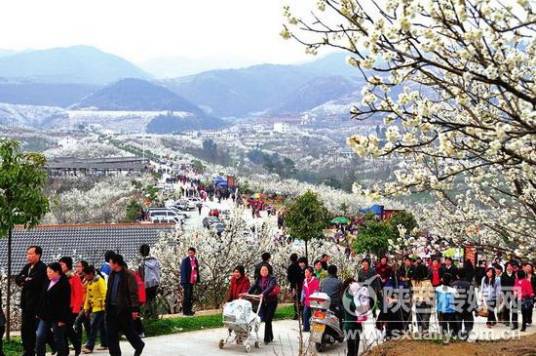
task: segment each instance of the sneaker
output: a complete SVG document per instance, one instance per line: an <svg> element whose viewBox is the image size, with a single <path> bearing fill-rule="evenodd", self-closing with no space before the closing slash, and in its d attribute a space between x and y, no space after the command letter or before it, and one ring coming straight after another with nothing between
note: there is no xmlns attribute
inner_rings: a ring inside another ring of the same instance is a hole
<svg viewBox="0 0 536 356"><path fill-rule="evenodd" d="M101 351L106 350L108 350L108 347L106 346L99 346L98 345L97 350Z"/></svg>

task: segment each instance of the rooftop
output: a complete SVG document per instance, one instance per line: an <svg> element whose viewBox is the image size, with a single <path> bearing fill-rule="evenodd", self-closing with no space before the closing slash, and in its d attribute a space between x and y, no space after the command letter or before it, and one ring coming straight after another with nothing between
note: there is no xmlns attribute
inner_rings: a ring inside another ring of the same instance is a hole
<svg viewBox="0 0 536 356"><path fill-rule="evenodd" d="M127 262L135 259L139 254L139 248L143 243L153 246L163 233L171 232L175 229L174 225L166 224L86 224L82 225L41 225L33 229L27 230L19 226L13 230L12 259L12 266L13 274L17 274L26 263L26 248L31 245L37 245L43 248L42 262L48 263L56 260L63 256L71 256L75 260L85 259L91 264L95 264L97 268L102 264L104 253L108 250L112 250L123 255ZM0 269L7 270L7 239L3 237L0 241Z"/></svg>

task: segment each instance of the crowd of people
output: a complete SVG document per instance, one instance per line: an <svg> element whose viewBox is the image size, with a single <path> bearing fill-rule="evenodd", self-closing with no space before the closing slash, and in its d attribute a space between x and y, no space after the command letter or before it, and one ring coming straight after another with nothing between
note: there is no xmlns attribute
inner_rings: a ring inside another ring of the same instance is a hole
<svg viewBox="0 0 536 356"><path fill-rule="evenodd" d="M41 259L44 250L39 246L30 246L26 253L27 263L15 279L17 284L21 287L21 335L24 356L44 356L48 346L53 353L59 356L69 355L69 344L76 355L93 353L98 336L100 339L100 349L109 351L109 355L122 355L119 344L120 336L124 335L135 350L135 355L141 355L145 345L142 340L143 332L140 313L143 307L145 315L156 313L154 304L160 280L160 266L158 261L149 255L149 245L140 246L141 262L136 270L129 269L122 255L107 250L104 263L98 268L82 260L74 263L72 257L66 256L46 264ZM4 331L5 318L0 304L0 341ZM82 346L83 328L86 332L87 340ZM0 355L3 356L2 346L0 342Z"/></svg>
<svg viewBox="0 0 536 356"><path fill-rule="evenodd" d="M491 265L482 260L476 268L469 259L458 267L451 258L434 257L427 260L405 256L402 260L390 262L387 256L383 256L374 265L368 257L361 260L361 267L355 276L342 281L337 275L337 267L329 264L329 256L324 255L309 267L306 259L293 254L288 269L288 278L295 301L296 319L300 313L303 320L303 331L309 332L311 312L309 298L313 292L324 292L331 297L331 310L341 318L341 323L346 330L362 330L363 317L344 309L342 305L351 305L341 301L346 297L351 297L359 287L367 287L369 293L370 317L375 318L376 327L384 332L385 338L389 339L415 332L422 337L431 333L431 316L435 315L440 337L445 341L455 338L467 340L474 326L474 315L485 316L487 328L492 328L499 322L524 332L532 323L532 317L536 287L536 278L532 263L511 260L504 262L496 260ZM359 348L359 337L347 338L348 355L356 355Z"/></svg>
<svg viewBox="0 0 536 356"><path fill-rule="evenodd" d="M407 256L400 260L390 261L386 255L373 262L369 257L363 258L355 275L344 280L338 276L338 267L330 263L330 257L326 253L310 264L307 258L292 253L287 271L290 296L294 302L295 318L302 321L303 333L311 330L311 294L321 291L330 297L330 310L339 317L343 329L353 333L347 333L347 355L357 355L363 322L371 317L388 340L409 333L430 334L433 322L437 324L438 335L444 340L455 338L467 341L473 329L475 314L486 317L486 326L492 328L499 322L524 332L531 325L536 287L536 277L532 264L515 260L503 261L497 259L489 264L481 260L475 268L469 259L457 266L451 257L424 259ZM141 261L135 270L129 269L122 256L111 251L106 252L104 263L98 268L82 260L75 263L71 257L66 256L46 264L41 259L43 252L40 246L30 246L27 250L27 263L15 279L21 289L21 336L25 355L45 356L47 345L59 356L68 356L70 343L76 355L92 353L99 338L99 349L108 349L110 355L122 355L118 340L123 333L135 350L135 355L141 355L144 348L141 312L146 316L157 315L155 303L160 281L160 265L158 260L150 256L150 247L144 244L140 248ZM271 264L271 255L266 251L254 269L251 281L244 266L239 265L233 270L225 301L231 301L252 294L260 296L260 317L265 324L264 341L267 345L274 340L272 321L280 298L281 288ZM180 283L183 291L182 310L184 315L194 316L193 303L194 288L200 283L200 267L195 248L190 247L180 266ZM356 313L356 309L364 310L355 297L362 287L368 290L366 312ZM5 318L0 304L0 335L4 334ZM85 328L87 341L82 346L82 333Z"/></svg>

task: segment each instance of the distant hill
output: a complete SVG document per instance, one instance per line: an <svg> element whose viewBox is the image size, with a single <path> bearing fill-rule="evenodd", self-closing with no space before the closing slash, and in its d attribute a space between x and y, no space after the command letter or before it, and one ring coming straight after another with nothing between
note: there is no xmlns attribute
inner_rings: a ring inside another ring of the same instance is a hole
<svg viewBox="0 0 536 356"><path fill-rule="evenodd" d="M296 113L310 109L335 98L339 93L348 94L350 79L353 74L357 77L358 73L346 64L344 55L340 53L335 53L314 61L299 65L259 65L241 69L215 70L180 78L164 80L160 82L177 94L195 103L207 111L220 116L243 116L249 114L262 112L271 113L291 112Z"/></svg>
<svg viewBox="0 0 536 356"><path fill-rule="evenodd" d="M213 118L189 116L183 117L168 115L160 115L153 119L147 124L146 129L147 133L162 134L170 134L183 132L192 130L209 129L215 129L223 127L224 125L223 121Z"/></svg>
<svg viewBox="0 0 536 356"><path fill-rule="evenodd" d="M327 76L325 77L318 77L311 80L306 83L293 92L282 104L271 111L273 114L297 113L304 112L330 101L338 99L349 95L360 90L361 83L357 80L352 79L348 77L336 76Z"/></svg>
<svg viewBox="0 0 536 356"><path fill-rule="evenodd" d="M295 90L311 79L309 74L294 66L274 65L260 65L242 69L217 70L206 72L191 76L170 80L161 81L169 89L195 103L207 111L219 116L239 116L254 112L264 111L272 108L275 103L280 103Z"/></svg>
<svg viewBox="0 0 536 356"><path fill-rule="evenodd" d="M317 58L316 60L300 65L302 69L315 73L315 75L330 76L360 76L360 72L355 68L351 66L346 63L346 58L349 54L345 52L336 52L325 56Z"/></svg>
<svg viewBox="0 0 536 356"><path fill-rule="evenodd" d="M0 49L0 57L3 57L15 54L17 52L10 50Z"/></svg>
<svg viewBox="0 0 536 356"><path fill-rule="evenodd" d="M71 47L27 51L0 57L0 77L12 79L25 79L43 83L78 83L99 85L106 84L125 78L150 78L150 75L146 73L128 61L119 57L88 46L75 46Z"/></svg>
<svg viewBox="0 0 536 356"><path fill-rule="evenodd" d="M0 103L5 103L25 105L54 106L67 107L76 103L97 90L101 87L89 84L79 84L59 83L55 84L45 83L21 82L4 81L0 80Z"/></svg>
<svg viewBox="0 0 536 356"><path fill-rule="evenodd" d="M197 106L175 94L166 88L141 79L133 79L123 79L107 86L84 98L77 104L73 106L74 109L89 108L98 110L119 111L178 111L189 112L203 117L204 113Z"/></svg>

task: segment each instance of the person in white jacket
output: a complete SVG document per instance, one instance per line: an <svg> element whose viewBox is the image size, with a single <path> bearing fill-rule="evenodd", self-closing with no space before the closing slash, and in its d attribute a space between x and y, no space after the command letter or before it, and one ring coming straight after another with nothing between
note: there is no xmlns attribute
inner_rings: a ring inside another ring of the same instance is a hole
<svg viewBox="0 0 536 356"><path fill-rule="evenodd" d="M497 301L501 294L501 287L500 278L497 278L495 270L492 266L486 269L486 275L482 278L481 285L481 289L482 301L488 312L488 317L486 325L490 328L496 325L497 321L494 309L497 305Z"/></svg>

